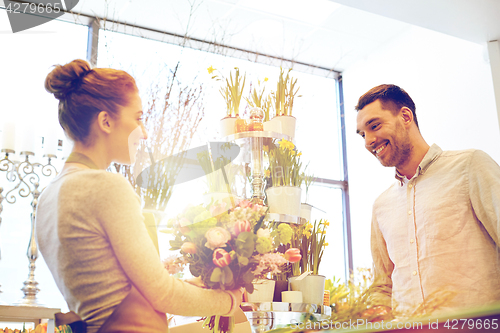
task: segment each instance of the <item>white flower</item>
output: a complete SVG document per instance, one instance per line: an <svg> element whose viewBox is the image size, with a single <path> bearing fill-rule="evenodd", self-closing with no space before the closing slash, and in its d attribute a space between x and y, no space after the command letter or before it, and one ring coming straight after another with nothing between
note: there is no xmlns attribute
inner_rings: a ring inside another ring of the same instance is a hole
<svg viewBox="0 0 500 333"><path fill-rule="evenodd" d="M257 235L258 237L269 238L270 240L271 236L270 231L271 230L267 229L260 228L259 230L258 228Z"/></svg>

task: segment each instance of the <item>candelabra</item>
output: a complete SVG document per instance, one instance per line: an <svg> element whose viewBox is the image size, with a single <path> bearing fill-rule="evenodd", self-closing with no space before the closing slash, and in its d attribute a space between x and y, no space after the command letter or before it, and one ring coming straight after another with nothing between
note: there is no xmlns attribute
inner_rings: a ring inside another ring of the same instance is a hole
<svg viewBox="0 0 500 333"><path fill-rule="evenodd" d="M27 255L29 262L29 272L28 277L21 289L24 293L24 297L19 301L15 305L42 306L37 300L36 295L40 290L34 277L35 269L35 263L38 257L38 250L35 235L35 221L38 198L41 192L39 189L41 176L50 177L57 175L57 170L55 166L51 164L51 160L57 156L49 154L43 156L48 159L47 164L33 163L30 160L30 156L34 156L34 152L24 151L19 154L25 157L24 161L16 162L10 160L8 155L16 152L10 149L2 149L1 152L5 153L5 157L0 160L0 172L5 172L7 181L16 185L3 196L3 188L0 187L0 215L2 211L2 202L4 199L7 203L14 204L16 201L16 192L20 197L25 198L32 195L33 199L31 203L32 208L31 219L31 231L30 240L28 246Z"/></svg>

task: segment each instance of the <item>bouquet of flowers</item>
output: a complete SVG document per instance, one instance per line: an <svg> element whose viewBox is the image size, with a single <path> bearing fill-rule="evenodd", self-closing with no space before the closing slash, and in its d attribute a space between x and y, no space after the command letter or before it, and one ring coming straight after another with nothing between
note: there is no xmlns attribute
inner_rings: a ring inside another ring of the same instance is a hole
<svg viewBox="0 0 500 333"><path fill-rule="evenodd" d="M252 282L255 277L256 270L262 262L262 256L275 250L270 239L262 227L267 207L243 199L236 207L228 210L226 203L213 203L207 206L200 205L189 207L172 222L174 229L174 240L170 241L171 250L179 250L193 276L200 277L206 287L212 289L234 290L243 287L251 294L254 289ZM215 332L230 332L234 325L234 318L228 317L213 316L206 319L205 324Z"/></svg>

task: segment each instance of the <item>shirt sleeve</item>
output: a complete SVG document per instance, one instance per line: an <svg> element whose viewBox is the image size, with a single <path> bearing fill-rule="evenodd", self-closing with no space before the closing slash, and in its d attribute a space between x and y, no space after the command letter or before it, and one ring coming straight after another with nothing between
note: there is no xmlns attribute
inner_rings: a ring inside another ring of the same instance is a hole
<svg viewBox="0 0 500 333"><path fill-rule="evenodd" d="M469 193L473 211L488 233L498 247L500 244L499 238L500 232L500 168L496 162L487 154L480 150L476 150L472 155L469 168Z"/></svg>
<svg viewBox="0 0 500 333"><path fill-rule="evenodd" d="M386 242L380 229L379 226L374 209L372 216L371 233L371 249L374 267L374 281L371 288L372 292L369 300L375 305L384 305L392 308L392 281L391 276L394 269L394 263L390 260L387 248Z"/></svg>
<svg viewBox="0 0 500 333"><path fill-rule="evenodd" d="M135 194L130 184L120 175L108 173L103 173L99 186L100 192L93 201L93 209L103 227L118 261L127 277L152 305L158 311L177 315L194 316L224 315L228 313L232 306L232 300L229 294L220 290L210 290L197 287L170 276L162 264L153 243L149 237L141 210L139 197Z"/></svg>

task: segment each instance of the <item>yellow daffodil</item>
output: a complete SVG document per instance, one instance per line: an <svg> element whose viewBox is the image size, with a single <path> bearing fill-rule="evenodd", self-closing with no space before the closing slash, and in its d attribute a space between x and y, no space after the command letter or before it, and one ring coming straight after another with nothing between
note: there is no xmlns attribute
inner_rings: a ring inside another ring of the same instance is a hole
<svg viewBox="0 0 500 333"><path fill-rule="evenodd" d="M324 235L326 235L326 231L324 229L321 233Z"/></svg>
<svg viewBox="0 0 500 333"><path fill-rule="evenodd" d="M325 247L329 245L326 241L324 244Z"/></svg>
<svg viewBox="0 0 500 333"><path fill-rule="evenodd" d="M304 233L307 238L310 238L311 234L312 233L308 230Z"/></svg>
<svg viewBox="0 0 500 333"><path fill-rule="evenodd" d="M268 78L266 76L264 79L264 82L267 82L268 80Z"/></svg>
<svg viewBox="0 0 500 333"><path fill-rule="evenodd" d="M303 155L302 154L302 152L300 152L296 155L299 156Z"/></svg>
<svg viewBox="0 0 500 333"><path fill-rule="evenodd" d="M265 145L263 145L263 151L265 152L269 152L269 146Z"/></svg>
<svg viewBox="0 0 500 333"><path fill-rule="evenodd" d="M207 69L208 73L211 74L216 70L211 66L208 68Z"/></svg>
<svg viewBox="0 0 500 333"><path fill-rule="evenodd" d="M325 226L329 226L331 224L327 221L325 221Z"/></svg>
<svg viewBox="0 0 500 333"><path fill-rule="evenodd" d="M281 149L286 149L287 147L287 142L286 140L282 140L278 142L279 145Z"/></svg>

